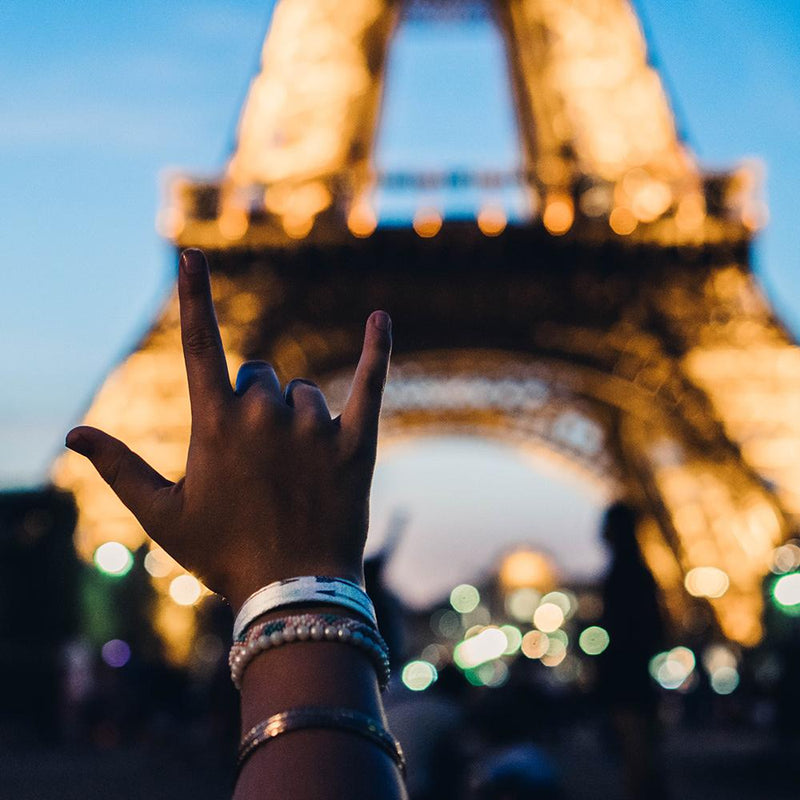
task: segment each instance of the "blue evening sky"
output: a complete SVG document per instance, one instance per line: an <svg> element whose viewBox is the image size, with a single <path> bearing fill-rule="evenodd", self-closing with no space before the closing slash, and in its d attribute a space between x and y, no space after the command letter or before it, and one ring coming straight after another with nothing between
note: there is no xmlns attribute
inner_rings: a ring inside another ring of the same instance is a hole
<svg viewBox="0 0 800 800"><path fill-rule="evenodd" d="M168 166L213 173L221 168L232 146L237 117L258 58L271 10L270 0L112 3L88 0L77 3L6 0L0 7L0 271L0 487L34 485L45 479L50 462L108 370L143 334L169 287L173 257L154 231L159 175ZM793 0L703 0L637 0L655 61L661 67L683 134L706 165L727 167L750 155L764 160L771 221L756 245L756 269L773 302L795 333L800 331L800 227L794 219L800 171L800 6ZM396 43L378 159L387 167L462 166L508 167L516 162L515 139L498 39L481 28L405 32ZM452 442L450 468L445 444L427 454L441 460L439 474L466 462L459 445ZM508 469L514 458L477 447L471 451L474 464L484 463L489 473L504 458ZM517 481L534 480L528 467L517 466Z"/></svg>

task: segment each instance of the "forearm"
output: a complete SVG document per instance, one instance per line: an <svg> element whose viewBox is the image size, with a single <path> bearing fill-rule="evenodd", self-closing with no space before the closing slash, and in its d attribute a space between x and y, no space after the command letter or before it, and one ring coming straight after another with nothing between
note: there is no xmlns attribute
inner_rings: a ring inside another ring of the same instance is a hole
<svg viewBox="0 0 800 800"><path fill-rule="evenodd" d="M375 744L348 731L308 729L286 733L260 746L245 763L236 786L235 800L270 800L274 798L298 800L345 800L406 798L400 772L391 757ZM369 659L355 647L328 641L307 641L273 649L254 658L245 671L242 683L241 706L243 735L255 725L277 713L299 707L335 707L359 711L384 724L385 719L375 671Z"/></svg>
<svg viewBox="0 0 800 800"><path fill-rule="evenodd" d="M70 432L66 444L89 459L146 530L173 558L240 609L247 598L283 578L329 575L342 582L338 606L373 618L371 605L359 588L367 529L369 492L375 461L380 409L391 349L391 322L386 312L376 311L369 317L351 391L340 416L333 418L321 389L307 379L294 379L283 388L272 366L261 360L241 365L233 389L214 311L208 266L202 252L191 250L182 253L178 281L182 336L192 417L191 435L185 477L174 484L118 440L97 429L82 426ZM243 730L291 709L315 709L313 718L293 716L295 731L284 717L281 730L260 731L237 785L236 800L274 798L313 799L400 798L406 795L394 760L401 760L393 739L384 731L382 707L371 656L381 672L387 661L382 642L372 627L339 621L342 642L283 640L284 627L269 632L275 642L253 627L253 641L238 641L234 665L237 685L241 676ZM263 611L328 601L336 592L319 597L312 585L305 598L260 607Z"/></svg>

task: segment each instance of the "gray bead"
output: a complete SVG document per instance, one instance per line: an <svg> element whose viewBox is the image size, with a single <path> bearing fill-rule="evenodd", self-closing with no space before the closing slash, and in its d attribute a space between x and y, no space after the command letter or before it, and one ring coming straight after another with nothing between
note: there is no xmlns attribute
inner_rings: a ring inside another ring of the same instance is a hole
<svg viewBox="0 0 800 800"><path fill-rule="evenodd" d="M290 642L294 641L297 637L297 632L295 627L291 625L287 625L283 630L283 636L285 641Z"/></svg>

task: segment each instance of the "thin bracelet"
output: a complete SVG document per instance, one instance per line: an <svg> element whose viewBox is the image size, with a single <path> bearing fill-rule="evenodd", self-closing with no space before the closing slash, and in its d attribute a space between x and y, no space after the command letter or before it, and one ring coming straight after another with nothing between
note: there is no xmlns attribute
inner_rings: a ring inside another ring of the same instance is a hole
<svg viewBox="0 0 800 800"><path fill-rule="evenodd" d="M243 638L236 641L230 649L229 662L232 683L240 691L243 674L253 659L262 652L287 644L306 641L329 641L352 645L362 650L372 662L378 676L379 686L382 692L388 684L390 676L389 653L388 647L378 631L372 626L352 618L333 614L305 614L289 616L260 624L252 624Z"/></svg>
<svg viewBox="0 0 800 800"><path fill-rule="evenodd" d="M343 578L319 576L301 576L274 582L263 587L250 595L241 607L234 621L233 638L239 639L247 627L260 615L284 607L306 603L329 604L336 605L354 611L377 627L377 622L374 607L368 595L358 584Z"/></svg>
<svg viewBox="0 0 800 800"><path fill-rule="evenodd" d="M257 748L283 734L302 729L332 729L345 731L360 736L377 745L392 758L404 777L407 766L402 749L396 738L384 728L381 722L359 711L346 708L324 707L302 707L280 712L257 724L243 737L238 753L237 776L248 759Z"/></svg>

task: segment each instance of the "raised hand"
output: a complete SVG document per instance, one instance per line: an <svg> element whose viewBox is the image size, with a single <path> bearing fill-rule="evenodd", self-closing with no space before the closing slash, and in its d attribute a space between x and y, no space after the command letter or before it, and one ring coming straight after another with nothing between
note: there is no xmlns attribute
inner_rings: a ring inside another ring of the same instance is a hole
<svg viewBox="0 0 800 800"><path fill-rule="evenodd" d="M192 414L192 427L185 477L176 483L169 482L122 442L97 429L81 425L68 433L66 446L87 457L152 538L211 589L225 596L236 610L254 590L275 580L305 574L335 575L362 582L363 550L367 534L369 493L375 460L379 413L391 350L391 322L386 312L375 311L367 322L363 347L349 397L341 417L332 420L323 392L311 382L296 378L282 390L273 368L265 362L248 361L239 368L235 390L231 386L212 301L208 268L202 251L189 249L181 255L179 277L181 327Z"/></svg>

